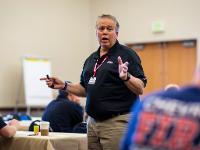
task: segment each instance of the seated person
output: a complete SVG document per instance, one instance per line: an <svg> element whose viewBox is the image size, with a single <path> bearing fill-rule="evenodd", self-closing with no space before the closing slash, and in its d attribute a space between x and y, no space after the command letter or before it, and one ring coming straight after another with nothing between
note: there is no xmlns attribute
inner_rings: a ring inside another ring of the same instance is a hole
<svg viewBox="0 0 200 150"><path fill-rule="evenodd" d="M137 105L132 109L131 119L128 126L128 129L125 135L121 146L121 150L200 150L200 71L194 80L193 84L183 87L178 90L168 90L155 93L145 97L142 101L138 101Z"/></svg>
<svg viewBox="0 0 200 150"><path fill-rule="evenodd" d="M15 119L14 119L8 122L10 123L6 124L3 120L1 116L0 118L0 136L2 136L6 138L10 138L14 136L15 135L17 130L18 130L19 126L19 121Z"/></svg>
<svg viewBox="0 0 200 150"><path fill-rule="evenodd" d="M80 105L80 101L78 97L70 93L68 93L65 91L59 90L59 94L56 99L49 103L45 110L43 115L42 118L43 121L49 121L50 123L50 127L52 128L53 132L71 132L73 131L73 127L83 121L83 109Z"/></svg>

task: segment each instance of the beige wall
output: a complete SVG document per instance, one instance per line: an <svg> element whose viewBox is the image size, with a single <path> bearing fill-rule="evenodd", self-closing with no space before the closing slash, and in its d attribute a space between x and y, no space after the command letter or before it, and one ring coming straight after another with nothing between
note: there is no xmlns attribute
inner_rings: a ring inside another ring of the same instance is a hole
<svg viewBox="0 0 200 150"><path fill-rule="evenodd" d="M199 47L200 35L200 8L199 10L200 0L0 0L0 49L1 53L0 58L0 107L10 106L14 106L17 95L17 91L19 88L21 94L20 99L22 104L23 98L22 88L19 86L22 68L20 61L21 56L25 54L29 54L49 57L52 63L52 72L63 79L67 79L75 82L79 81L79 77L83 62L90 52L94 51L98 46L94 29L96 18L99 15L103 13L109 13L115 15L118 19L121 26L119 36L119 40L124 43L172 40L193 38L197 38ZM165 33L155 34L151 32L151 23L156 20L162 20L165 24ZM200 55L198 47L198 57Z"/></svg>
<svg viewBox="0 0 200 150"><path fill-rule="evenodd" d="M83 62L89 53L91 32L90 13L90 9L89 0L0 0L0 49L1 53L0 58L0 107L13 106L15 105L15 101L17 97L17 91L20 90L20 104L24 101L22 88L19 84L22 76L22 66L20 60L24 54L29 54L39 56L44 56L49 58L52 64L52 73L64 79L78 82L80 73L82 68Z"/></svg>

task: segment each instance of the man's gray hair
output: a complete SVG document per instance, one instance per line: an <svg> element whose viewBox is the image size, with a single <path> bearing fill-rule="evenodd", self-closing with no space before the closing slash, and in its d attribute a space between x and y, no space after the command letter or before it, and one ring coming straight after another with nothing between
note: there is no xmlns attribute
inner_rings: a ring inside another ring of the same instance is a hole
<svg viewBox="0 0 200 150"><path fill-rule="evenodd" d="M119 23L115 17L111 15L107 14L103 14L100 16L98 16L96 23L96 28L98 24L98 21L101 19L106 18L110 19L114 21L116 26L116 30L118 33L119 29L119 26L120 28Z"/></svg>

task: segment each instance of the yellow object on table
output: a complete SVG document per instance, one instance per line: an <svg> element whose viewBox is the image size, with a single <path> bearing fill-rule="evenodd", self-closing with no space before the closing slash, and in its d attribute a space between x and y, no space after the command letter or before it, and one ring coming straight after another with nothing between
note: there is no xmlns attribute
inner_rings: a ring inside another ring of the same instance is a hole
<svg viewBox="0 0 200 150"><path fill-rule="evenodd" d="M34 134L37 135L39 134L39 125L34 125Z"/></svg>

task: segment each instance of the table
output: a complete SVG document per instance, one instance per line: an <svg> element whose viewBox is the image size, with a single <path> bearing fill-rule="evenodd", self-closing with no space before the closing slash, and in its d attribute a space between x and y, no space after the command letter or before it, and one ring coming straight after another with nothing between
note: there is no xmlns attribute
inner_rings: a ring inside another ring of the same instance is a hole
<svg viewBox="0 0 200 150"><path fill-rule="evenodd" d="M0 150L87 150L87 136L86 134L68 133L61 133L51 132L50 131L49 136L39 136L41 135L33 136L29 136L34 134L32 133L34 132L26 131L17 131L16 135L12 138L8 139L1 137L0 138Z"/></svg>

